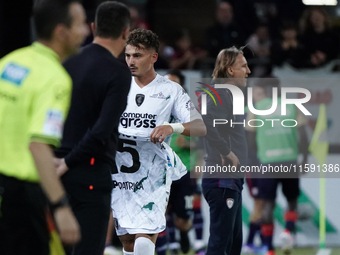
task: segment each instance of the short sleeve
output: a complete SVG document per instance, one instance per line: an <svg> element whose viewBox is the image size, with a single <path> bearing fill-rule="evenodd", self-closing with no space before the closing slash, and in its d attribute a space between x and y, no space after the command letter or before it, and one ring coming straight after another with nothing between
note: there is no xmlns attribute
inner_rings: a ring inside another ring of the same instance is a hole
<svg viewBox="0 0 340 255"><path fill-rule="evenodd" d="M39 91L35 91L33 97L31 104L31 108L29 130L30 140L32 141L44 143L52 145L56 147L60 146L60 140L62 136L63 126L69 109L71 94L71 78L63 81L57 80L59 83L52 82L49 84L45 84Z"/></svg>
<svg viewBox="0 0 340 255"><path fill-rule="evenodd" d="M187 123L193 120L198 119L202 119L201 115L199 114L191 100L189 96L185 91L185 90L180 88L177 92L176 100L175 101L172 109L172 113L176 119L180 120L181 123ZM178 85L176 84L176 86L180 86Z"/></svg>

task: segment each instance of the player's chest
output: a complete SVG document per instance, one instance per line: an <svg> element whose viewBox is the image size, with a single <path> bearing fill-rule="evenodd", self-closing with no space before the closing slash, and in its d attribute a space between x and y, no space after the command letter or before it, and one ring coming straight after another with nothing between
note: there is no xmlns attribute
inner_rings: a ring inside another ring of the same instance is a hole
<svg viewBox="0 0 340 255"><path fill-rule="evenodd" d="M134 90L129 93L127 111L132 110L140 112L145 111L156 113L163 112L171 109L173 104L173 96L169 90L165 90L154 88L155 89L141 90Z"/></svg>

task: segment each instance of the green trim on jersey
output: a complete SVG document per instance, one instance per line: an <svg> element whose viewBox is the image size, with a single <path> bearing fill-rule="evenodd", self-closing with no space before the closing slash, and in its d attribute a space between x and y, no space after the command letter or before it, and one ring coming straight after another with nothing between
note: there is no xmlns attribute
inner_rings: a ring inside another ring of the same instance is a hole
<svg viewBox="0 0 340 255"><path fill-rule="evenodd" d="M29 144L33 141L58 146L62 133L62 127L68 111L70 101L72 86L71 78L62 66L58 55L50 48L40 43L36 42L30 46L16 50L4 57L0 61L0 173L15 178L26 181L39 182L39 178L33 158L29 149Z"/></svg>
<svg viewBox="0 0 340 255"><path fill-rule="evenodd" d="M278 162L293 161L297 159L299 151L298 148L298 136L297 127L283 127L281 124L282 121L288 119L292 119L296 120L296 110L294 105L287 105L287 115L281 117L281 98L278 98L278 106L276 111L270 115L261 116L259 115L256 116L257 119L261 119L265 124L261 127L256 127L256 138L257 146L258 150L257 155L261 163L269 163ZM257 110L264 110L269 109L272 105L272 99L266 98L255 104ZM293 121L290 121L284 124L287 125L293 125ZM266 121L266 119L278 119L275 121ZM272 123L274 124L272 128Z"/></svg>

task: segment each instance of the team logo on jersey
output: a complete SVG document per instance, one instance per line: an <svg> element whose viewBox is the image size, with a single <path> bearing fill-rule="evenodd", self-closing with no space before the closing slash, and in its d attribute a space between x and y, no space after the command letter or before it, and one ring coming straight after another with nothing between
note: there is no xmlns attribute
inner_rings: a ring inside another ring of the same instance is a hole
<svg viewBox="0 0 340 255"><path fill-rule="evenodd" d="M234 203L234 199L232 198L228 198L226 201L226 203L229 209L231 209L233 207Z"/></svg>
<svg viewBox="0 0 340 255"><path fill-rule="evenodd" d="M141 106L144 101L145 97L145 95L143 94L137 94L135 100L138 107Z"/></svg>
<svg viewBox="0 0 340 255"><path fill-rule="evenodd" d="M58 109L48 109L47 113L46 111L45 119L43 125L43 134L47 136L51 136L59 138L62 134L62 130L63 126L64 115L62 111Z"/></svg>
<svg viewBox="0 0 340 255"><path fill-rule="evenodd" d="M195 107L193 103L192 104L191 100L190 100L186 102L186 109L189 111L191 111L195 109Z"/></svg>
<svg viewBox="0 0 340 255"><path fill-rule="evenodd" d="M167 97L161 92L154 94L150 96L151 98L164 99L170 99L170 96Z"/></svg>

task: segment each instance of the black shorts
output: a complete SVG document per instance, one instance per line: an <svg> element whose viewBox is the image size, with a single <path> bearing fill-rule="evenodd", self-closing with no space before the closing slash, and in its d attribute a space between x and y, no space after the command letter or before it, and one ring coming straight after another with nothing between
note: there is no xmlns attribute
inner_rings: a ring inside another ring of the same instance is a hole
<svg viewBox="0 0 340 255"><path fill-rule="evenodd" d="M257 179L257 184L258 190L259 192L257 197L261 199L275 199L276 197L277 188L279 183L281 183L282 187L282 192L289 202L290 201L297 199L300 193L299 186L299 179L297 175L297 178L274 178L270 179L266 178L261 178ZM297 162L294 161L290 162L284 162L272 164L270 165L285 165L289 166L292 164L297 164L295 163Z"/></svg>
<svg viewBox="0 0 340 255"><path fill-rule="evenodd" d="M173 182L171 187L170 196L169 200L168 213L173 213L179 218L186 220L190 218L193 214L193 204L194 194L196 186L192 183L196 183L196 179L190 179L190 174L189 172L179 180Z"/></svg>
<svg viewBox="0 0 340 255"><path fill-rule="evenodd" d="M49 244L50 236L47 224L45 210L47 207L47 201L43 193L39 184L19 180L15 178L5 176L0 174L0 254L5 255L10 254L49 255Z"/></svg>

